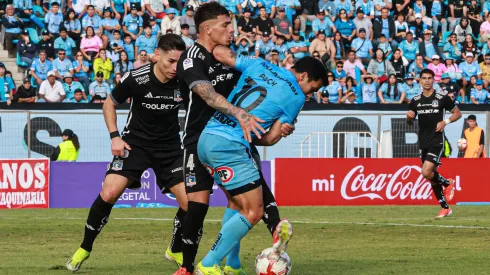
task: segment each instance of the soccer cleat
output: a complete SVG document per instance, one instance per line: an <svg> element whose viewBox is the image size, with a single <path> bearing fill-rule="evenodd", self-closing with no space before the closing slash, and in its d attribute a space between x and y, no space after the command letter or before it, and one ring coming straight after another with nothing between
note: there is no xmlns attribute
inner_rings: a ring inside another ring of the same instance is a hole
<svg viewBox="0 0 490 275"><path fill-rule="evenodd" d="M193 273L187 271L186 268L182 267L180 268L178 268L180 269L176 271L173 275L193 275Z"/></svg>
<svg viewBox="0 0 490 275"><path fill-rule="evenodd" d="M446 196L446 201L448 202L452 200L454 196L455 182L455 180L453 179L448 179L448 180L450 183L450 185L446 187L445 186L444 193L445 198Z"/></svg>
<svg viewBox="0 0 490 275"><path fill-rule="evenodd" d="M436 219L438 219L452 215L452 209L448 208L450 209L441 209L441 210L435 218Z"/></svg>
<svg viewBox="0 0 490 275"><path fill-rule="evenodd" d="M195 275L226 275L222 270L220 266L216 264L211 267L204 267L202 264L202 262L199 262L195 270Z"/></svg>
<svg viewBox="0 0 490 275"><path fill-rule="evenodd" d="M75 272L79 270L84 261L88 259L90 255L90 252L87 251L82 248L79 248L72 257L66 264L66 268L71 271L73 271Z"/></svg>
<svg viewBox="0 0 490 275"><path fill-rule="evenodd" d="M230 266L225 266L224 270L223 271L225 275L248 275L243 267L237 268L239 269L234 269Z"/></svg>
<svg viewBox="0 0 490 275"><path fill-rule="evenodd" d="M181 252L177 252L175 253L171 252L170 247L168 247L165 253L165 257L168 261L176 263L179 267L181 267L183 262L183 253Z"/></svg>
<svg viewBox="0 0 490 275"><path fill-rule="evenodd" d="M284 219L280 221L280 222L277 226L275 231L273 235L273 249L276 253L283 254L286 250L288 243L291 238L293 234L293 230L292 225L287 219Z"/></svg>

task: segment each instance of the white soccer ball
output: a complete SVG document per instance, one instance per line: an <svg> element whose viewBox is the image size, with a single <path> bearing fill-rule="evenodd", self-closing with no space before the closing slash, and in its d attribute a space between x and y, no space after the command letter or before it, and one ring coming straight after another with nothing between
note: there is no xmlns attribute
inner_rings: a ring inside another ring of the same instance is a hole
<svg viewBox="0 0 490 275"><path fill-rule="evenodd" d="M256 275L286 275L290 274L292 265L290 258L286 252L281 255L273 251L273 248L267 248L260 253L256 258L255 265Z"/></svg>
<svg viewBox="0 0 490 275"><path fill-rule="evenodd" d="M459 149L463 151L464 150L466 149L467 145L467 140L465 138L462 138L458 139L457 145Z"/></svg>

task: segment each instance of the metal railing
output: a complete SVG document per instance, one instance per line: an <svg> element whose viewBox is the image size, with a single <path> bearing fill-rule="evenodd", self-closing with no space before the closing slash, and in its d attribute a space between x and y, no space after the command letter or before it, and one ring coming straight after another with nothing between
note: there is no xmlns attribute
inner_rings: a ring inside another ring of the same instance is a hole
<svg viewBox="0 0 490 275"><path fill-rule="evenodd" d="M301 143L301 158L309 157L326 158L371 158L378 157L379 141L369 132L310 132ZM306 148L307 153L304 152Z"/></svg>

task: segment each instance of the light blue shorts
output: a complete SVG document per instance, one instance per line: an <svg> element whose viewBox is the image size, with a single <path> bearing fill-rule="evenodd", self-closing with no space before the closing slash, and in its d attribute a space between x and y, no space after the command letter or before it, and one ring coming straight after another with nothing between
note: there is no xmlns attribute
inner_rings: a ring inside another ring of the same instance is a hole
<svg viewBox="0 0 490 275"><path fill-rule="evenodd" d="M233 141L218 135L206 133L202 133L198 143L198 154L201 162L218 184L223 186L227 190L233 190L251 184L256 184L255 181L259 180L260 176L258 168L248 148L239 142Z"/></svg>

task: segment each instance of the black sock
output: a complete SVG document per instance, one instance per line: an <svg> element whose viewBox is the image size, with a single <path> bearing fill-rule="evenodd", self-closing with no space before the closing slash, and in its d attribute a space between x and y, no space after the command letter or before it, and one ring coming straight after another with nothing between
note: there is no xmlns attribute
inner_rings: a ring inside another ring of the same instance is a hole
<svg viewBox="0 0 490 275"><path fill-rule="evenodd" d="M449 208L448 204L447 204L441 184L437 183L432 183L432 188L435 195L442 208L447 209Z"/></svg>
<svg viewBox="0 0 490 275"><path fill-rule="evenodd" d="M95 200L91 208L86 222L84 238L82 243L80 247L84 249L91 253L93 244L97 236L108 221L111 211L114 205L106 202L99 196Z"/></svg>
<svg viewBox="0 0 490 275"><path fill-rule="evenodd" d="M209 205L197 202L189 201L188 204L188 210L184 220L182 232L182 240L183 262L182 267L185 267L188 272L192 273L194 270L194 263L198 249L200 240L203 233L203 223L209 207Z"/></svg>
<svg viewBox="0 0 490 275"><path fill-rule="evenodd" d="M264 208L264 216L261 218L266 225L270 233L273 234L276 228L280 221L280 216L275 199L272 193L265 180L263 180L262 183L263 200Z"/></svg>
<svg viewBox="0 0 490 275"><path fill-rule="evenodd" d="M442 186L446 187L450 185L450 182L436 171L434 171L434 177L433 175L432 181L434 181L438 183L444 185Z"/></svg>
<svg viewBox="0 0 490 275"><path fill-rule="evenodd" d="M182 252L182 227L187 212L181 208L179 208L174 218L174 228L172 240L170 245L170 249L172 253L175 253Z"/></svg>

